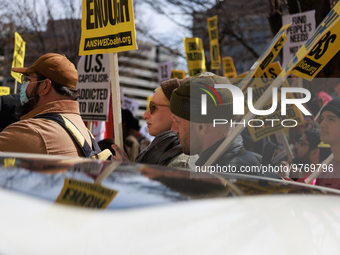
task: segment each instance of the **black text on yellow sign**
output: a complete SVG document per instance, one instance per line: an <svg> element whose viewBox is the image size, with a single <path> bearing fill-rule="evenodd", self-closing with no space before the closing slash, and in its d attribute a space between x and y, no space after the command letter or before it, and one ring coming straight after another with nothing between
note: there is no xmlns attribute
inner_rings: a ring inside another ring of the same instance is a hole
<svg viewBox="0 0 340 255"><path fill-rule="evenodd" d="M189 76L193 76L198 73L201 73L206 71L206 67L204 51L202 39L200 38L194 37L196 38L183 38L185 47L185 52L186 56L189 75Z"/></svg>
<svg viewBox="0 0 340 255"><path fill-rule="evenodd" d="M0 96L6 95L10 94L10 87L8 87L0 86Z"/></svg>
<svg viewBox="0 0 340 255"><path fill-rule="evenodd" d="M254 64L250 70L242 81L239 85L239 88L245 91L248 86L248 84L257 72L257 75L261 76L264 71L268 66L275 58L282 48L287 38L286 37L286 30L289 28L290 24L286 25L281 27L281 28L272 40L270 44L269 44L264 52L260 57Z"/></svg>
<svg viewBox="0 0 340 255"><path fill-rule="evenodd" d="M282 86L278 88L277 99L277 103L278 107L276 109L272 114L268 115L261 115L263 116L256 115L250 125L248 125L248 129L254 141L255 142L263 138L276 133L286 128L282 125L282 121L286 122L285 126L293 124L288 121L284 121L290 119L294 119L297 125L300 125L304 123L304 119L302 114L295 104L288 104L286 110L287 115L281 115L281 87L290 87L287 81L284 81ZM276 62L269 65L265 71L263 72L261 76L256 76L250 84L251 84L253 96L254 104L256 103L273 81L281 72L281 68L280 63ZM269 110L272 106L272 99L269 99L266 103L261 110ZM294 99L294 95L291 93L287 93L286 98L289 99ZM247 106L245 103L245 112L249 112ZM244 91L245 98L247 98L247 91Z"/></svg>
<svg viewBox="0 0 340 255"><path fill-rule="evenodd" d="M135 23L134 19L133 4L133 0L82 0L82 32L79 51L79 55L84 55L119 52L137 49L136 40Z"/></svg>
<svg viewBox="0 0 340 255"><path fill-rule="evenodd" d="M111 202L118 192L104 187L98 184L94 184L76 180L65 178L64 186L61 192L56 201L56 202L75 206L90 208L105 209L108 205Z"/></svg>
<svg viewBox="0 0 340 255"><path fill-rule="evenodd" d="M171 78L173 78L184 79L186 76L186 72L183 70L171 70Z"/></svg>
<svg viewBox="0 0 340 255"><path fill-rule="evenodd" d="M237 77L237 74L232 57L225 57L222 59L223 63L223 69L224 77L228 78L228 79Z"/></svg>
<svg viewBox="0 0 340 255"><path fill-rule="evenodd" d="M16 31L15 34L15 41L13 57L12 68L15 67L23 67L24 65L25 49L26 43L22 38ZM22 74L15 72L11 71L11 76L19 82L21 82L21 78Z"/></svg>
<svg viewBox="0 0 340 255"><path fill-rule="evenodd" d="M292 60L288 64L284 70L281 75L282 77L287 75L290 73L308 80L312 80L323 68L330 60L340 49L340 21L340 2L338 2L330 12L324 19L320 24L315 31L302 47L299 50Z"/></svg>
<svg viewBox="0 0 340 255"><path fill-rule="evenodd" d="M211 69L220 69L220 65L221 65L219 49L218 34L218 17L216 14L215 16L208 18L207 17L208 28L210 43L210 49L211 65Z"/></svg>

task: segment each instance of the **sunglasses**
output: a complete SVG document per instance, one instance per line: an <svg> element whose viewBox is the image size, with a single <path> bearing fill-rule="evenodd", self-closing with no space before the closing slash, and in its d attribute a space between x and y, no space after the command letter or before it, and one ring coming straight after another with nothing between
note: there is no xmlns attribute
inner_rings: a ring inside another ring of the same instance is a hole
<svg viewBox="0 0 340 255"><path fill-rule="evenodd" d="M149 106L150 112L150 114L153 114L157 108L158 106L167 107L171 107L168 105L156 104L151 101L150 102Z"/></svg>

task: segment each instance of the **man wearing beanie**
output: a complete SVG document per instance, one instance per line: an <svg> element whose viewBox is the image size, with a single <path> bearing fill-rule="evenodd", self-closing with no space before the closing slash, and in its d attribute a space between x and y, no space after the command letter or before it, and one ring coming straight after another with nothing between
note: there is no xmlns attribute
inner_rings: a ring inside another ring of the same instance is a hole
<svg viewBox="0 0 340 255"><path fill-rule="evenodd" d="M239 116L233 116L233 98L229 89L219 89L215 88L215 84L231 84L227 78L218 76L212 73L209 72L200 74L181 84L172 94L170 104L170 109L174 116L174 122L172 126L172 130L178 133L184 153L189 155L198 154L199 158L196 162L196 170L199 166L202 171L205 171L202 167L224 140L231 132L233 128L230 128L230 121L236 121ZM261 163L261 156L244 149L242 137L238 136L231 145L214 164L217 170L218 166L225 169L230 169L229 173L240 172L242 166L258 166L259 171L249 172L244 172L244 174L249 174L277 178L281 178L275 173L266 173L263 175L260 167ZM228 119L228 124L213 126L214 119ZM202 114L202 94L208 94L206 97L206 114Z"/></svg>
<svg viewBox="0 0 340 255"><path fill-rule="evenodd" d="M150 135L155 136L155 139L142 151L138 155L135 160L135 162L142 163L155 164L165 166L181 168L189 168L191 163L193 163L198 157L190 157L183 154L181 145L176 133L170 130L173 122L172 115L170 111L170 102L172 91L178 87L182 83L190 79L188 78L181 80L175 78L162 82L159 87L155 89L155 93L151 99L149 108L146 111L143 116L147 121L148 130ZM116 155L120 155L118 146L112 146L116 151ZM117 160L123 160L118 156L113 156Z"/></svg>
<svg viewBox="0 0 340 255"><path fill-rule="evenodd" d="M66 118L72 122L78 129L86 140L90 147L92 147L90 135L80 116L79 105L77 101L78 95L76 90L76 86L78 79L78 74L74 65L63 55L49 53L42 56L38 59L28 68L12 68L12 71L22 73L22 84L20 94L21 105L18 110L19 121L8 126L0 133L0 151L28 153L51 154L69 156L84 156L82 150L64 128L52 120L40 117L44 114L60 114L62 118Z"/></svg>
<svg viewBox="0 0 340 255"><path fill-rule="evenodd" d="M340 99L339 97L332 100L322 109L320 114L321 118L320 129L321 132L320 136L322 143L329 144L331 149L334 156L333 160L329 166L328 171L319 175L316 184L322 186L340 189L340 131Z"/></svg>

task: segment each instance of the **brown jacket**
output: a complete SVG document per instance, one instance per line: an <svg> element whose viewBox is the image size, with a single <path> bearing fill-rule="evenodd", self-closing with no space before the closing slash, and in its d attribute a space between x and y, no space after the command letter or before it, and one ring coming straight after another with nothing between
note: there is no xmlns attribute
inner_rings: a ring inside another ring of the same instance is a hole
<svg viewBox="0 0 340 255"><path fill-rule="evenodd" d="M92 145L91 140L86 127L81 118L79 111L79 105L77 101L69 100L62 100L53 102L40 106L23 116L19 121L8 126L0 133L0 152L14 152L31 153L48 154L68 156L84 156L79 146L75 143L73 139L61 125L53 121L44 119L33 119L35 116L47 113L58 113L69 119L79 130L83 135L91 147Z"/></svg>

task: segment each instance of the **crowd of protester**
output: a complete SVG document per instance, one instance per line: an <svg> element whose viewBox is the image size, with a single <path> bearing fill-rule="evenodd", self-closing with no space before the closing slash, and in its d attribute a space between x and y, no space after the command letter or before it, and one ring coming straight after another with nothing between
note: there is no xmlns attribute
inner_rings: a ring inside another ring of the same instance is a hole
<svg viewBox="0 0 340 255"><path fill-rule="evenodd" d="M12 68L12 71L22 73L23 77L20 94L10 95L0 97L0 152L20 152L84 157L93 156L103 150L111 151L111 160L125 161L158 165L195 171L202 169L210 157L215 153L226 138L232 134L234 127L230 125L213 125L213 119L225 119L236 122L240 116L233 115L233 97L229 89L215 89L221 98L219 107L211 107L217 103L208 97L207 101L206 114L201 113L201 94L203 88L214 88L216 84L229 84L229 79L207 72L181 80L176 78L162 82L155 92L143 117L146 121L149 134L155 138L151 141L140 132L139 120L128 110L122 110L123 148L116 146L112 137L98 142L99 148L80 117L76 88L78 74L73 64L63 55L49 53L42 56L28 68ZM337 174L340 170L340 98L333 98L325 92L321 91L312 96L308 106L313 116L305 116L305 125L289 129L289 140L293 153L293 157L280 162L284 169L292 169L292 166L301 166L297 171L261 171L262 159L261 153L265 144L263 139L255 147L246 131L236 137L214 162L216 166L232 169L231 173L240 173L299 182L305 182L312 173L310 169L318 169L328 157L334 156L327 168L333 170L321 173L311 184L340 189L340 179ZM254 168L258 171L242 172L247 168ZM82 142L76 139L79 135L83 137ZM78 135L74 135L74 128L78 130ZM253 149L261 147L261 151ZM280 143L275 138L275 143Z"/></svg>

